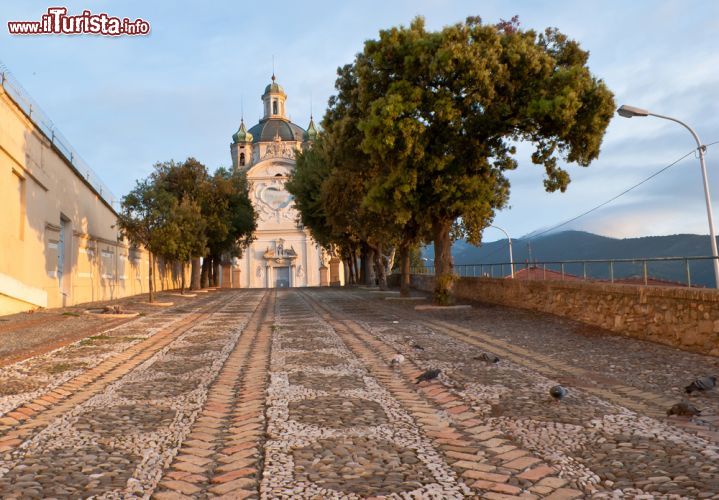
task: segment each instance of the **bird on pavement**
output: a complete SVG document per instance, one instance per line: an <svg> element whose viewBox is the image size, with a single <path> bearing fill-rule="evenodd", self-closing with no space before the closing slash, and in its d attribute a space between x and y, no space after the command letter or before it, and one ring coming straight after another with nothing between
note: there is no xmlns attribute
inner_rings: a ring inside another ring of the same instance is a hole
<svg viewBox="0 0 719 500"><path fill-rule="evenodd" d="M398 368L405 360L405 358L401 353L400 355L399 353L394 356L390 362L390 367L394 368Z"/></svg>
<svg viewBox="0 0 719 500"><path fill-rule="evenodd" d="M475 360L484 361L484 362L491 363L498 363L500 360L496 355L485 352L483 352L479 355L472 358Z"/></svg>
<svg viewBox="0 0 719 500"><path fill-rule="evenodd" d="M672 415L685 416L697 416L701 414L701 410L697 409L694 405L684 399L678 403L674 405L666 411L668 416Z"/></svg>
<svg viewBox="0 0 719 500"><path fill-rule="evenodd" d="M557 385L550 388L549 393L557 402L561 401L565 397L567 396L569 391L561 385Z"/></svg>
<svg viewBox="0 0 719 500"><path fill-rule="evenodd" d="M429 369L424 372L417 377L415 383L419 383L423 381L429 381L434 379L438 377L442 370L438 369Z"/></svg>
<svg viewBox="0 0 719 500"><path fill-rule="evenodd" d="M698 391L702 392L711 390L716 387L717 376L705 376L696 379L690 384L685 388L686 393L690 394L695 391Z"/></svg>

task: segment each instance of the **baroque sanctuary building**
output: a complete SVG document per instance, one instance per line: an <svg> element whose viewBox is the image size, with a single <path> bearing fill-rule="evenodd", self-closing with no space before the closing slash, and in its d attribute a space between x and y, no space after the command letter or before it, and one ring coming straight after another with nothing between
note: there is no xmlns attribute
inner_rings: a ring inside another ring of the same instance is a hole
<svg viewBox="0 0 719 500"><path fill-rule="evenodd" d="M266 88L262 96L264 117L247 131L243 118L230 146L233 168L247 174L250 198L258 215L257 228L254 241L233 264L232 287L253 288L277 288L336 285L342 284L344 271L339 260L326 255L299 221L299 215L294 206L292 195L285 189L285 184L296 165L295 153L310 147L318 133L312 118L306 130L290 121L286 112L287 96L273 74L272 81Z"/></svg>

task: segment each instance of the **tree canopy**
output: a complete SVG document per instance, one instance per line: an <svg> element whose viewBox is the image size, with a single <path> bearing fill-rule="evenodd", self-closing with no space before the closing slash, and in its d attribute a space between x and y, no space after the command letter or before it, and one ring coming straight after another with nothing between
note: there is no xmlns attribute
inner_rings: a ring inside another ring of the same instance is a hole
<svg viewBox="0 0 719 500"><path fill-rule="evenodd" d="M123 235L127 238L131 245L144 247L150 252L149 271L149 301L153 301L153 289L154 257L158 255L172 255L178 252L178 248L181 244L181 236L180 221L177 215L177 200L167 191L147 180L137 181L134 189L123 198L121 211L118 215L118 225Z"/></svg>
<svg viewBox="0 0 719 500"><path fill-rule="evenodd" d="M322 244L390 244L400 246L403 293L409 281L409 262L412 249L422 242L434 241L436 272L435 302L450 303L453 278L451 239L462 236L479 245L483 230L491 224L496 211L506 206L511 189L505 172L517 168L516 145L522 141L534 146L531 162L544 168L546 191L566 191L571 179L563 164L587 166L599 155L601 142L614 110L613 95L602 81L590 73L587 64L589 53L554 27L541 32L521 29L516 16L510 20L484 25L477 16L434 32L426 29L423 18L416 18L408 27L400 26L380 31L378 40L368 40L353 62L338 69L337 94L330 99L320 139L313 149L300 155L289 189L293 193L303 221Z"/></svg>
<svg viewBox="0 0 719 500"><path fill-rule="evenodd" d="M170 161L157 163L152 173L147 179L138 182L136 188L123 199L119 222L120 227L132 245L143 246L156 256L183 264L182 286L184 290L184 264L192 258L194 274L199 277L199 260L204 257L207 284L215 284L216 277L212 265L219 266L220 260L238 256L251 241L256 225L256 217L248 195L247 181L243 173L220 168L213 175L209 174L205 166L193 157L181 163Z"/></svg>

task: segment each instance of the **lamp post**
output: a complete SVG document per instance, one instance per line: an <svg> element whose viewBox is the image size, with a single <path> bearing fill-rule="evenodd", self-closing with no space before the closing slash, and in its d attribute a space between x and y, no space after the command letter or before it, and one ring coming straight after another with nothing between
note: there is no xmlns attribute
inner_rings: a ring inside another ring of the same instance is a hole
<svg viewBox="0 0 719 500"><path fill-rule="evenodd" d="M495 225L491 225L488 227L492 227L501 231L505 234L508 240L509 247L510 269L510 273L512 280L514 277L514 269L512 249L512 242L511 238L507 232L503 229L502 228Z"/></svg>
<svg viewBox="0 0 719 500"><path fill-rule="evenodd" d="M713 218L713 214L710 194L705 162L704 155L706 148L701 142L696 132L687 124L675 118L650 112L646 110L631 106L623 105L616 111L619 115L626 118L652 116L676 122L686 128L692 135L696 142L698 151L702 176L709 228L713 260L715 280L715 287L719 287L719 254L717 246Z"/></svg>

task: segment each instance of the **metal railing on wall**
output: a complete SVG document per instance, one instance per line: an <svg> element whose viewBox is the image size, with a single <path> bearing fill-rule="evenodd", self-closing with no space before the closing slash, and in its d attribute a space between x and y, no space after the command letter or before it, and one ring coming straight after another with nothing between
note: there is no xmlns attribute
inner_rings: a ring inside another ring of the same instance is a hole
<svg viewBox="0 0 719 500"><path fill-rule="evenodd" d="M541 261L514 263L514 279L527 280L596 281L615 283L629 283L649 285L694 287L699 286L712 286L713 277L711 273L713 256L693 256L691 257L665 257L622 259L598 259L576 260ZM454 265L454 273L462 277L511 278L512 263L504 262L500 263ZM435 268L432 264L411 268L412 274L435 274ZM697 274L709 276L708 280L695 278Z"/></svg>
<svg viewBox="0 0 719 500"><path fill-rule="evenodd" d="M7 93L12 100L17 104L33 123L44 133L62 157L73 166L77 171L93 188L101 198L114 208L118 200L107 186L70 144L46 114L0 60L0 84L3 92Z"/></svg>

